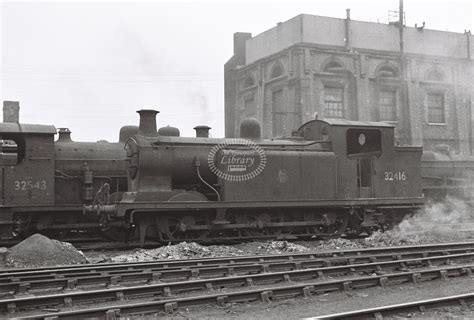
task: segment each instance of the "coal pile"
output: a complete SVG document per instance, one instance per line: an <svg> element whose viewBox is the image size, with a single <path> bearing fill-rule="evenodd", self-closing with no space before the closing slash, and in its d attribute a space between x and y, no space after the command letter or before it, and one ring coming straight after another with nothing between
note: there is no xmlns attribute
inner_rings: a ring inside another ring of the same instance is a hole
<svg viewBox="0 0 474 320"><path fill-rule="evenodd" d="M439 240L429 235L419 234L403 234L396 229L383 232L378 231L373 233L371 236L365 239L365 243L367 247L378 247L389 246L387 247L396 246L413 245L417 245L429 243L435 243Z"/></svg>
<svg viewBox="0 0 474 320"><path fill-rule="evenodd" d="M84 255L69 243L52 240L40 234L34 234L8 250L5 257L5 262L8 267L23 268L35 267L52 266L88 263Z"/></svg>
<svg viewBox="0 0 474 320"><path fill-rule="evenodd" d="M173 245L169 245L154 249L138 249L128 254L124 254L109 258L113 262L136 262L143 261L166 260L204 258L238 256L264 254L272 254L293 253L302 252L310 250L308 247L285 241L269 241L267 242L256 242L251 245L244 244L235 246L223 245L202 246L194 242L183 242Z"/></svg>
<svg viewBox="0 0 474 320"><path fill-rule="evenodd" d="M356 240L347 239L341 238L333 238L335 239L330 239L326 241L320 241L320 245L319 245L318 249L323 250L340 250L338 249L344 250L358 248L364 247L363 245Z"/></svg>
<svg viewBox="0 0 474 320"><path fill-rule="evenodd" d="M232 246L203 246L193 242L182 242L175 245L168 245L160 248L145 250L147 249L138 249L131 253L117 256L111 258L111 262L134 262L143 261L166 260L201 258L243 255L247 253Z"/></svg>
<svg viewBox="0 0 474 320"><path fill-rule="evenodd" d="M266 242L262 244L258 249L262 249L264 253L278 254L283 253L291 253L304 252L310 250L305 246L293 243L286 241L272 241L270 242Z"/></svg>

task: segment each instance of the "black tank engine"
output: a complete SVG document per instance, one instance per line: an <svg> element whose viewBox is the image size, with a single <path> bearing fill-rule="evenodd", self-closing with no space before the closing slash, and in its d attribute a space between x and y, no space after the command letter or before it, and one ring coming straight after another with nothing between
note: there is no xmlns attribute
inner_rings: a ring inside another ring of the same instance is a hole
<svg viewBox="0 0 474 320"><path fill-rule="evenodd" d="M290 138L272 139L261 139L259 123L251 118L242 122L240 139L217 139L204 136L193 138L157 134L156 125L156 110L141 110L139 131L125 143L128 181L128 188L120 202L109 204L95 204L85 207L88 213L99 216L103 225L115 230L115 235L122 240L139 238L143 244L146 239L167 242L188 240L206 242L260 238L294 238L318 236L323 237L363 233L399 222L407 214L424 204L420 170L422 147L395 146L393 126L383 123L337 120L314 120L304 124Z"/></svg>

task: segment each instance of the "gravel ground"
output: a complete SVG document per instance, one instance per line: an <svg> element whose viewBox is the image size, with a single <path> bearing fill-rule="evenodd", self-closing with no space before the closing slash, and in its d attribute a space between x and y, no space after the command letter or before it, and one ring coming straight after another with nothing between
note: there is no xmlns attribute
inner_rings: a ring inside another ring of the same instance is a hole
<svg viewBox="0 0 474 320"><path fill-rule="evenodd" d="M191 242L190 243L184 242L174 245L165 246L154 249L138 249L116 252L118 251L94 251L84 252L91 263L112 262L123 262L203 258L231 256L296 253L300 252L313 251L342 250L356 248L387 247L410 245L444 243L474 240L474 232L457 232L451 228L445 232L436 231L416 234L406 233L402 233L396 230L384 232L376 232L370 237L363 239L348 239L342 238L326 240L298 241L293 242L283 241L260 241L250 242L234 245L218 245L206 246Z"/></svg>

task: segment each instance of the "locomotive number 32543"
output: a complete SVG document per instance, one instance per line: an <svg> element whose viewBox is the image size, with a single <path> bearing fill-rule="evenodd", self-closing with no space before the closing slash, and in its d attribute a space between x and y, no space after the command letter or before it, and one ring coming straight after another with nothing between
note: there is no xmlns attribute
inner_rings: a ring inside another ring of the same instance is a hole
<svg viewBox="0 0 474 320"><path fill-rule="evenodd" d="M384 172L384 180L387 181L405 181L407 178L406 174L404 171L400 171L396 172L395 172L388 171Z"/></svg>
<svg viewBox="0 0 474 320"><path fill-rule="evenodd" d="M45 180L34 181L30 180L18 180L14 181L14 189L17 191L24 191L33 189L46 190L47 186L47 184Z"/></svg>

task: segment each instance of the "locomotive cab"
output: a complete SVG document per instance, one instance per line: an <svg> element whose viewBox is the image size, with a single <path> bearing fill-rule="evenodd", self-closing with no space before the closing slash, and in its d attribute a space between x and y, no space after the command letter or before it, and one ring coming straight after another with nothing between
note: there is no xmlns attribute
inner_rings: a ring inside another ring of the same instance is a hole
<svg viewBox="0 0 474 320"><path fill-rule="evenodd" d="M324 139L330 141L337 158L338 173L337 177L338 185L338 197L343 199L354 198L396 198L421 197L421 182L419 170L419 165L422 153L422 147L395 146L394 137L394 127L389 124L379 122L357 121L351 121L339 119L328 119L324 120L314 120L307 123L298 129L298 134L306 140Z"/></svg>
<svg viewBox="0 0 474 320"><path fill-rule="evenodd" d="M1 172L3 184L1 187L1 203L3 206L52 205L54 202L54 135L56 132L55 126L22 124L12 123L0 123L0 134L3 141L14 141L2 146L1 161L2 168Z"/></svg>
<svg viewBox="0 0 474 320"><path fill-rule="evenodd" d="M21 124L15 123L0 123L0 138L2 142L0 158L2 184L0 186L0 237L7 237L13 234L18 235L19 225L25 225L28 220L27 215L15 214L18 207L28 207L54 205L54 142L53 138L56 131L54 126Z"/></svg>

